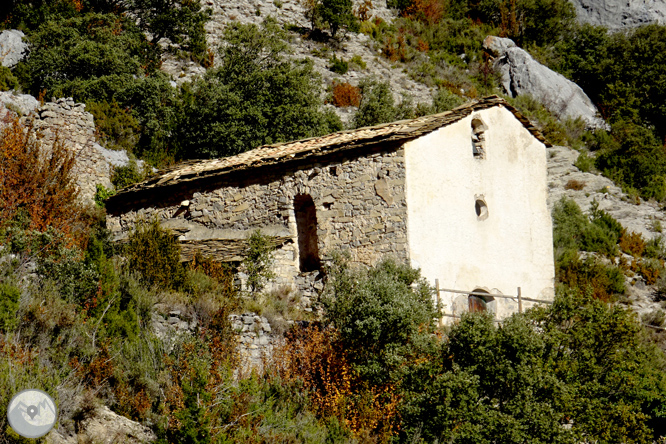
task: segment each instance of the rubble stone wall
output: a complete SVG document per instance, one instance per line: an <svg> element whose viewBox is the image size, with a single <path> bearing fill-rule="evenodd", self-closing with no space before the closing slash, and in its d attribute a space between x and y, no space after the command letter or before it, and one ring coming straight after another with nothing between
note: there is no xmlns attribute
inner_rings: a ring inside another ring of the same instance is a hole
<svg viewBox="0 0 666 444"><path fill-rule="evenodd" d="M96 147L95 138L95 127L93 115L85 111L85 104L77 103L71 98L60 98L55 101L46 103L37 109L30 119L36 131L41 132L41 140L45 149L51 149L56 140L64 144L67 149L75 154L74 174L76 178L76 183L80 190L82 200L92 202L96 189L96 184L101 184L108 188L112 187L110 180L110 168L108 163Z"/></svg>
<svg viewBox="0 0 666 444"><path fill-rule="evenodd" d="M232 183L210 191L200 192L193 187L188 201L158 209L147 204L143 208L108 217L106 222L117 240L125 237L139 219L150 220L155 218L179 234L182 241L202 240L217 238L247 238L252 231L258 229L269 235L291 238L275 251L275 270L277 277L272 284L277 287L284 285L300 288L315 285L312 273L300 273L297 226L293 200L299 195L310 195L316 208L317 227L316 233L320 258L325 262L333 251L344 250L350 253L352 261L372 265L385 256L393 256L400 260L408 260L406 216L404 152L401 147L386 151L347 158L291 167L286 164L282 173L270 178L249 183ZM221 251L218 259L225 260L225 252ZM251 170L248 175L259 174Z"/></svg>

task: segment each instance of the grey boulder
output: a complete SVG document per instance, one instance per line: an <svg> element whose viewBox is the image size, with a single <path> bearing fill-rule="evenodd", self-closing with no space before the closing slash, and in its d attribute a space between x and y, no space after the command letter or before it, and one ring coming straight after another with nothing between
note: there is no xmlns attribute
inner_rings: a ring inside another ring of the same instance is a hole
<svg viewBox="0 0 666 444"><path fill-rule="evenodd" d="M0 59L3 66L10 68L14 66L25 57L28 47L27 43L23 42L24 33L18 30L5 30L0 33Z"/></svg>
<svg viewBox="0 0 666 444"><path fill-rule="evenodd" d="M485 49L494 57L493 64L495 70L500 74L503 87L510 96L514 97L526 94L531 96L542 104L559 119L569 118L574 119L580 117L588 129L595 129L599 128L608 129L607 123L599 117L597 108L581 88L573 82L536 61L524 50L516 46L512 40L493 36L487 36L483 43Z"/></svg>

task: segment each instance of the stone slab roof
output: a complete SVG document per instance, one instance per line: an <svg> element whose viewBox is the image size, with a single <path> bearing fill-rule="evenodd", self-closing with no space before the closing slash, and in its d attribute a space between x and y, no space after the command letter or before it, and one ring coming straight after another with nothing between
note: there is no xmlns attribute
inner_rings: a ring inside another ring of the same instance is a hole
<svg viewBox="0 0 666 444"><path fill-rule="evenodd" d="M437 114L379 125L334 133L318 137L264 146L230 157L207 160L186 161L162 171L143 182L122 190L109 200L120 202L135 192L193 181L207 177L218 176L236 171L287 162L292 160L320 156L337 151L368 146L375 146L379 143L393 141L407 141L429 133L458 121L477 111L497 106L502 106L511 111L532 135L547 146L551 146L539 131L520 113L503 99L497 96L490 96L479 100L473 101L452 110Z"/></svg>

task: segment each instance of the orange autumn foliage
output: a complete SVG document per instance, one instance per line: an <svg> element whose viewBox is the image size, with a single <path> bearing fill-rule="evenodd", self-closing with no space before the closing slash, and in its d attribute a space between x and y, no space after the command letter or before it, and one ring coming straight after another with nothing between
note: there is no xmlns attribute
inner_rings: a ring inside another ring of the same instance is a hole
<svg viewBox="0 0 666 444"><path fill-rule="evenodd" d="M26 228L44 232L51 227L64 234L70 243L83 246L86 236L82 209L78 200L78 192L72 172L75 158L62 144L56 141L51 150L42 149L32 128L24 126L15 118L10 118L0 132L0 228L5 227L20 215L27 216L30 225Z"/></svg>
<svg viewBox="0 0 666 444"><path fill-rule="evenodd" d="M388 442L395 431L399 399L394 386L388 385L377 387L370 386L359 377L353 369L336 330L331 328L323 329L312 325L306 329L292 331L287 337L283 346L274 351L272 365L268 371L285 383L301 382L308 393L312 403L314 412L321 417L335 416L343 424L357 437L366 437L370 435L375 442Z"/></svg>
<svg viewBox="0 0 666 444"><path fill-rule="evenodd" d="M330 101L335 107L347 107L351 106L356 107L360 106L361 96L360 88L352 85L346 82L340 83L334 81L332 88L331 100Z"/></svg>

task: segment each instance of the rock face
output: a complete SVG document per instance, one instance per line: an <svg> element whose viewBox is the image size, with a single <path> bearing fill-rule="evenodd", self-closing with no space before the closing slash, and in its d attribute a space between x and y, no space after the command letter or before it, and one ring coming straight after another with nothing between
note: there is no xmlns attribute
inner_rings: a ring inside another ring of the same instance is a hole
<svg viewBox="0 0 666 444"><path fill-rule="evenodd" d="M0 35L0 59L3 66L10 68L16 65L24 57L28 47L27 43L23 42L24 33L18 30L4 30Z"/></svg>
<svg viewBox="0 0 666 444"><path fill-rule="evenodd" d="M589 98L579 86L534 60L527 52L516 46L512 40L488 35L484 41L483 46L494 58L493 65L495 70L501 74L502 84L507 93L513 97L525 94L532 96L560 119L580 117L589 129L607 128L607 124L598 115L598 110Z"/></svg>
<svg viewBox="0 0 666 444"><path fill-rule="evenodd" d="M54 430L46 436L46 442L49 444L71 444L86 443L109 444L121 443L130 444L141 444L154 442L157 438L149 428L122 416L118 415L105 406L101 406L95 410L93 416L82 422L81 431L76 437L72 436L65 436Z"/></svg>
<svg viewBox="0 0 666 444"><path fill-rule="evenodd" d="M625 228L631 232L640 233L646 240L665 234L660 231L655 231L655 227L666 226L666 217L659 204L642 201L637 205L623 193L611 180L600 175L582 172L573 165L578 157L579 153L571 148L557 146L549 148L548 163L548 170L549 190L548 205L551 211L555 203L563 197L573 199L585 213L589 212L591 203L596 200L600 204L598 208L605 211L615 218ZM627 297L626 305L640 315L649 313L660 308L659 303L654 302L651 296L654 287L646 286L641 276L626 277ZM578 186L576 190L571 187L575 182ZM627 255L628 260L632 259Z"/></svg>
<svg viewBox="0 0 666 444"><path fill-rule="evenodd" d="M364 34L348 32L331 48L324 44L303 38L295 33L291 33L292 38L290 44L293 51L290 57L296 60L308 59L313 62L315 71L320 74L325 89L335 80L342 83L347 82L356 86L362 78L372 77L389 83L396 101L400 102L405 95L411 98L414 103L431 103L435 89L415 81L400 69L394 69L391 62L383 56L370 37ZM305 15L305 11L300 0L265 1L261 0L206 0L204 7L212 8L212 19L205 25L209 47L216 51L228 23L235 22L260 24L269 16L274 17L280 25L295 25L299 27L307 28L311 25ZM162 70L173 76L177 83L189 81L205 73L205 69L192 61L176 59L172 56L165 56L162 62ZM368 66L364 69L351 67L347 74L341 75L329 71L330 60L333 56L348 61L355 56L359 56ZM385 0L372 1L373 8L368 15L389 22L396 16L396 11L387 8ZM354 114L348 108L333 108L346 125ZM364 0L354 0L355 10Z"/></svg>
<svg viewBox="0 0 666 444"><path fill-rule="evenodd" d="M572 0L576 10L577 17L580 22L604 26L612 30L616 30L635 27L651 23L666 24L666 0Z"/></svg>
<svg viewBox="0 0 666 444"><path fill-rule="evenodd" d="M12 91L0 92L0 119L5 117L9 113L13 113L20 116L28 115L37 109L40 105L39 101L31 95L25 94L18 94Z"/></svg>

